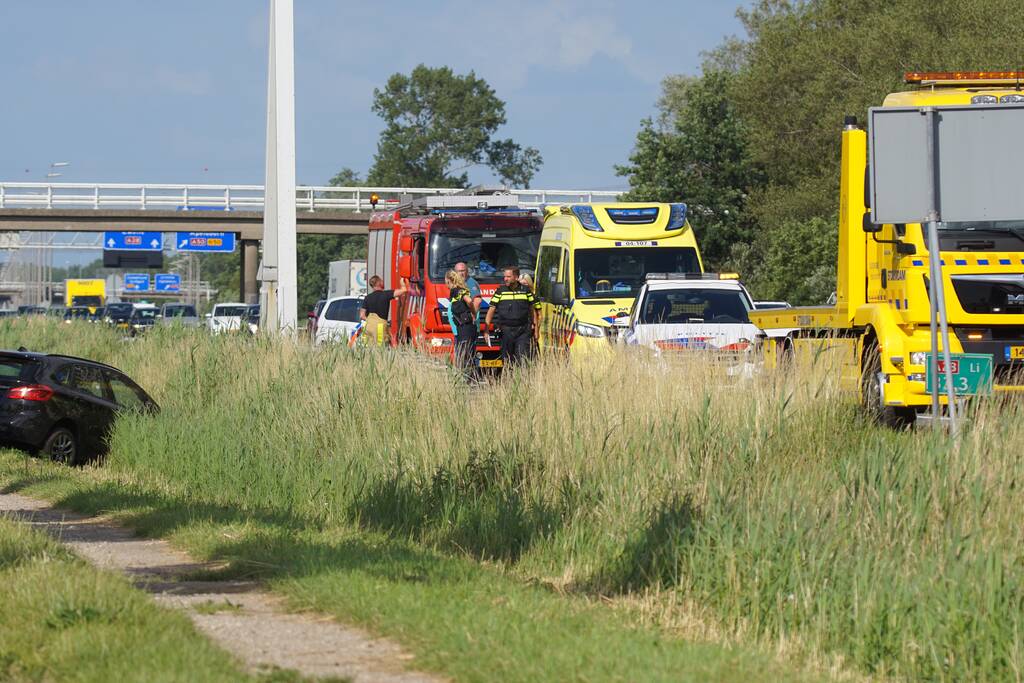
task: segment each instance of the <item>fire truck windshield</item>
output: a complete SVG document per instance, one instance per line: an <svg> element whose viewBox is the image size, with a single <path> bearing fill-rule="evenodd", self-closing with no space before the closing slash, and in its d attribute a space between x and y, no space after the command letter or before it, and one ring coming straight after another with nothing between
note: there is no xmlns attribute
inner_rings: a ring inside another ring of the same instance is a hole
<svg viewBox="0 0 1024 683"><path fill-rule="evenodd" d="M510 266L518 266L522 272L532 272L535 266L540 237L540 229L514 229L502 228L497 230L458 230L434 231L431 236L429 263L429 277L434 282L443 282L447 271L453 269L456 263L465 261L471 276L481 283L501 283L503 269Z"/></svg>

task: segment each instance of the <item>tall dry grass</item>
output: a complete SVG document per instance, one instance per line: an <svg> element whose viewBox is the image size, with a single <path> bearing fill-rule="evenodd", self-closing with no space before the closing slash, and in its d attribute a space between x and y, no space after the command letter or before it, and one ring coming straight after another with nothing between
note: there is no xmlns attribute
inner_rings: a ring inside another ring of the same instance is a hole
<svg viewBox="0 0 1024 683"><path fill-rule="evenodd" d="M647 594L669 606L679 601L703 606L726 631L739 637L792 642L813 653L834 653L864 672L912 678L1019 680L1024 674L1024 560L1021 535L1022 425L1017 404L980 403L958 445L931 431L896 433L868 424L850 397L839 390L826 353L787 372L737 381L715 366L689 358L668 360L615 350L591 363L570 365L551 360L482 388L466 388L455 374L410 352L363 351L159 330L131 344L89 325L62 326L40 321L12 321L0 326L1 346L75 353L111 362L135 376L163 405L159 418L129 417L118 422L107 467L133 481L191 500L272 511L318 525L355 525L501 564L516 574L571 590L610 595Z"/></svg>

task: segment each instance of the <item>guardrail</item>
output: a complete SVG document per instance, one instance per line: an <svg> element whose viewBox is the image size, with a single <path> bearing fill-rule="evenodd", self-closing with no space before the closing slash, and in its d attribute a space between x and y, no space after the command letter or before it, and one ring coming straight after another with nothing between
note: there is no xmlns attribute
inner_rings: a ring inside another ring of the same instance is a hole
<svg viewBox="0 0 1024 683"><path fill-rule="evenodd" d="M64 183L0 182L0 208L39 208L43 209L74 208L148 210L215 210L262 211L264 203L264 187L260 185L195 185L107 183L91 184ZM417 197L458 193L459 189L441 188L296 186L296 209L305 211L330 210L369 211L373 208L370 202L371 193L381 198L378 208L397 201L403 194ZM613 191L528 189L510 189L508 193L517 195L524 206L563 203L580 203L598 201L615 201L620 192Z"/></svg>

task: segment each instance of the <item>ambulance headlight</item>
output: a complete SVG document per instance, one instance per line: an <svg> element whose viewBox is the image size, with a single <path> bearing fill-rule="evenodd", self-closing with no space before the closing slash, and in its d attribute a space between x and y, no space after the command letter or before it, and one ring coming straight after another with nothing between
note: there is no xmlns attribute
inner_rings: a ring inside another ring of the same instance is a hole
<svg viewBox="0 0 1024 683"><path fill-rule="evenodd" d="M920 352L912 352L910 355L910 365L922 366L927 364L927 352L918 351Z"/></svg>
<svg viewBox="0 0 1024 683"><path fill-rule="evenodd" d="M584 337L597 338L601 338L605 337L605 332L602 327L581 322L576 322L576 333Z"/></svg>

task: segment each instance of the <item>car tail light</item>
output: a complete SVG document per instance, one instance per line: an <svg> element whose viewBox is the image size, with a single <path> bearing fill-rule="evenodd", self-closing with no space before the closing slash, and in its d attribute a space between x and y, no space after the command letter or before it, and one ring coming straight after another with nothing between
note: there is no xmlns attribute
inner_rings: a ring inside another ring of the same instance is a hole
<svg viewBox="0 0 1024 683"><path fill-rule="evenodd" d="M19 386L11 388L7 394L7 398L34 401L46 401L50 399L54 393L52 389L44 385L27 385L25 386Z"/></svg>

